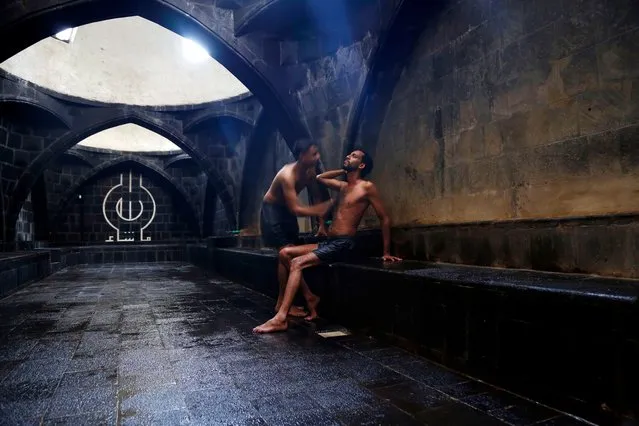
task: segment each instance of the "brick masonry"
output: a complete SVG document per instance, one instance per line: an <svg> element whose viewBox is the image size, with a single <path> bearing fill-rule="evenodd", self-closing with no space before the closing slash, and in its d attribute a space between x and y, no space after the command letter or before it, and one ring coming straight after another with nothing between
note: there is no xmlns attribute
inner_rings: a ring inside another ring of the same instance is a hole
<svg viewBox="0 0 639 426"><path fill-rule="evenodd" d="M282 65L290 76L290 84L297 101L299 109L312 137L321 143L322 160L326 167L338 167L347 142L347 133L350 119L366 78L374 54L379 42L379 35L389 25L397 7L402 2L396 0L370 3L357 19L352 21L348 34L343 35L337 34L324 38L319 37L300 41L285 41L280 44Z"/></svg>
<svg viewBox="0 0 639 426"><path fill-rule="evenodd" d="M150 237L152 241L167 241L194 238L197 234L197 223L193 223L194 217L189 217L187 209L165 189L163 185L147 173L132 169L133 188L129 194L127 182L124 187L112 192L108 200L106 209L109 221L121 231L120 238L132 238L139 243L139 230L152 220L151 224L145 230L144 237ZM128 182L128 170L121 169L83 187L59 217L59 221L53 224L52 230L54 242L73 243L103 243L112 236L116 240L115 230L108 224L103 214L103 201L109 190L120 183L121 175ZM139 201L143 204L144 209L139 220L129 223L121 219L116 212L116 201L123 198L123 217L134 217L140 212ZM152 219L153 205L152 199L138 185L141 172L144 184L152 194L156 207L155 217ZM134 207L130 215L128 215L128 202Z"/></svg>
<svg viewBox="0 0 639 426"><path fill-rule="evenodd" d="M624 0L568 2L544 1L484 1L466 0L455 4L439 16L435 25L423 33L414 52L396 84L378 139L364 141L377 160L373 176L398 230L394 237L406 256L439 261L624 276L637 276L634 242L636 235L637 147L639 98L635 96L639 63L636 46L639 39L639 4ZM377 226L373 218L365 226Z"/></svg>
<svg viewBox="0 0 639 426"><path fill-rule="evenodd" d="M568 220L585 225L571 228L569 241L561 239L561 227L541 226L551 240L560 239L562 247L577 247L588 238L589 255L603 258L609 246L602 230L624 223L637 211L634 194L637 190L635 141L637 133L637 3L631 0L580 1L466 0L450 3L421 21L422 28L411 28L417 39L414 49L402 57L401 68L390 62L400 59L379 54L392 49L394 29L407 23L394 12L416 4L415 0L372 2L345 18L344 32L319 22L304 33L254 12L264 6L264 13L280 10L286 2L227 2L211 4L174 0L169 3L186 10L235 49L221 53L225 63L231 53L247 59L254 69L233 69L250 80L257 98L183 109L85 105L78 99L63 99L37 90L23 82L2 80L3 92L27 97L55 123L44 132L11 122L8 115L0 112L0 165L2 169L1 199L5 213L5 235L15 233L13 223L38 174L88 129L133 122L172 137L193 153L196 162L207 174L215 206L193 204L200 214L214 219L216 235L235 228L238 217L243 229L255 230L260 198L281 160L278 130L289 145L304 127L321 143L325 168L337 167L346 147L357 141L372 151L377 161L374 176L399 232L395 239L399 248L406 240L417 241L405 252L443 261L488 263L501 266L572 270L574 251L558 250L555 260L510 262L500 255L481 260L491 229L518 231L532 242L540 220ZM590 272L634 276L629 266L635 233L626 234L624 249L614 250L612 268L593 261ZM425 235L423 226L461 249L447 256L422 250L418 235ZM0 14L0 35L7 33L3 24L47 6L47 1L28 6L10 2ZM249 161L257 143L272 140L259 158L274 159L264 170ZM265 110L273 124L271 133L258 133L257 117ZM219 113L242 118L229 130L223 120L205 118ZM158 11L162 2L150 1L138 10L143 17ZM367 215L363 227L377 227L374 215ZM202 181L184 180L187 194ZM0 57L16 49L13 44L0 47ZM116 2L114 14L129 7L127 2ZM462 234L482 243L468 245ZM349 134L363 127L379 130ZM535 257L532 244L525 258ZM19 34L33 38L27 27ZM283 14L290 23L299 17ZM62 0L60 8L72 6Z"/></svg>
<svg viewBox="0 0 639 426"><path fill-rule="evenodd" d="M68 150L94 129L108 128L126 123L135 123L160 133L188 151L193 159L191 165L200 171L179 172L177 167L168 167L166 171L184 184L184 189L192 195L194 208L202 215L205 200L200 193L208 184L215 188L214 194L222 200L219 204L225 217L219 221L225 231L234 228L237 208L235 199L238 195L246 141L261 107L255 98L250 96L186 108L173 109L158 107L145 109L122 106L99 105L94 102L86 104L77 99L65 99L63 103L47 91L5 73L0 76L1 91L0 96L0 167L2 171L2 194L4 240L14 241L16 221L23 203L35 184L39 175L44 173L48 183L48 198L49 212L55 213L59 197L80 174L80 167L85 172L106 158L113 158L119 154L95 150L89 154ZM164 167L164 159L156 159L159 167ZM82 161L88 157L98 157L91 161Z"/></svg>
<svg viewBox="0 0 639 426"><path fill-rule="evenodd" d="M188 201L197 214L198 218L201 218L205 202L204 191L207 184L207 177L199 168L195 162L187 157L180 161L172 162L172 159L184 154L158 153L147 153L128 154L124 158L122 153L105 151L90 151L80 147L76 147L59 157L45 172L48 208L53 220L58 214L61 206L71 194L69 194L70 189L76 188L98 168L102 168L106 165L116 166L119 161L127 158L142 164L148 164L157 170L164 171L170 177L173 184L188 197ZM83 160L79 161L77 156L82 156Z"/></svg>
<svg viewBox="0 0 639 426"><path fill-rule="evenodd" d="M485 1L466 0L457 4L441 15L436 31L425 33L396 87L377 144L371 143L378 161L374 175L398 225L428 224L602 215L637 211L633 195L637 190L635 159L639 99L635 96L639 23L639 7L636 2L620 0L570 2L542 1ZM403 208L409 202L412 209Z"/></svg>

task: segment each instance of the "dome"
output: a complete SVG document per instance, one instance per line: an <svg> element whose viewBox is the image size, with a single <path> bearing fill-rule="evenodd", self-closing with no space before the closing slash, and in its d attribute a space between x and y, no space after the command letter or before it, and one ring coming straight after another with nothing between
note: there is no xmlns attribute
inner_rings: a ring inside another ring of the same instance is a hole
<svg viewBox="0 0 639 426"><path fill-rule="evenodd" d="M53 37L49 37L24 50L1 64L0 68L16 76L58 93L100 102L145 106L173 106L197 104L221 100L248 93L248 89L217 61L192 42L152 22L140 17L129 17L93 23L76 28L58 36L64 39L73 36L69 42Z"/></svg>

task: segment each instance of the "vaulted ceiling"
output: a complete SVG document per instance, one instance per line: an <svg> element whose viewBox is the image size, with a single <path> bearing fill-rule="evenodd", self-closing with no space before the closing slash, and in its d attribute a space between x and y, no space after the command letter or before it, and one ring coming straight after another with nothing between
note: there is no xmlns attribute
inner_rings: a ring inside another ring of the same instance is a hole
<svg viewBox="0 0 639 426"><path fill-rule="evenodd" d="M128 17L98 22L78 27L72 42L67 42L49 37L22 51L0 65L2 69L21 78L58 93L100 102L151 106L196 104L220 100L247 93L248 89L224 67L209 55L198 57L192 46L180 36L152 22L140 17ZM214 57L216 52L208 52Z"/></svg>

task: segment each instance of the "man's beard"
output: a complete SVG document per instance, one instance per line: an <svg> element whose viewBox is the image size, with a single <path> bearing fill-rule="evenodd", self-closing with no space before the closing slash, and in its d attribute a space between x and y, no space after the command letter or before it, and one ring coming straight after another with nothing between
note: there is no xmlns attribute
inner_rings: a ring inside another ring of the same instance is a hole
<svg viewBox="0 0 639 426"><path fill-rule="evenodd" d="M357 170L357 167L355 167L349 164L345 165L343 165L342 169L346 171L347 173L350 172Z"/></svg>

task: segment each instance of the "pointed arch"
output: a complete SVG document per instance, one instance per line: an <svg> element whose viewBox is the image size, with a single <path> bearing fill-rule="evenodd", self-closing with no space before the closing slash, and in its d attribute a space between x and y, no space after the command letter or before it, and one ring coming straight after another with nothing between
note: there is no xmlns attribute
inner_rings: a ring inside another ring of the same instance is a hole
<svg viewBox="0 0 639 426"><path fill-rule="evenodd" d="M196 115L184 125L184 133L188 133L202 124L210 120L223 119L225 118L230 119L242 125L246 125L251 127L255 125L255 120L233 111L205 111Z"/></svg>
<svg viewBox="0 0 639 426"><path fill-rule="evenodd" d="M67 151L60 156L63 157L68 157L70 161L74 161L70 159L73 159L78 162L88 167L95 167L94 160L80 152L73 150L69 150Z"/></svg>
<svg viewBox="0 0 639 426"><path fill-rule="evenodd" d="M189 217L187 217L189 225L196 236L201 236L200 225L201 221L189 197L183 189L175 182L171 176L155 164L136 155L124 155L124 156L103 162L96 167L88 171L69 188L61 198L53 215L53 221L52 225L58 222L65 211L65 209L79 190L99 178L107 174L111 171L122 167L129 166L143 170L163 184L163 187L168 188L171 193L180 201L180 205L185 206Z"/></svg>
<svg viewBox="0 0 639 426"><path fill-rule="evenodd" d="M39 110L60 124L64 128L69 129L71 126L71 118L64 114L59 111L67 111L61 106L55 109L55 105L51 104L55 101L47 102L42 102L42 99L38 99L24 96L8 94L0 94L0 107L13 104L22 105Z"/></svg>
<svg viewBox="0 0 639 426"><path fill-rule="evenodd" d="M271 110L280 130L288 141L293 141L300 136L306 135L307 131L301 120L298 108L292 95L286 90L285 83L281 78L256 51L249 41L234 37L232 15L212 4L199 4L184 0L59 0L21 3L17 8L11 3L0 8L0 38L5 41L0 46L0 63L33 44L66 28L76 27L98 21L133 16L140 16L178 34L195 40L213 53L214 57L249 89L260 101L264 107Z"/></svg>
<svg viewBox="0 0 639 426"><path fill-rule="evenodd" d="M224 205L228 221L233 227L237 226L233 196L230 191L232 180L226 173L217 169L204 154L200 153L195 144L187 137L183 135L177 125L164 120L161 114L148 112L133 108L114 109L98 111L93 115L84 116L72 130L66 133L43 151L38 156L21 175L12 193L9 204L8 225L14 227L19 212L27 196L37 179L54 159L61 155L82 140L101 131L124 124L136 124L163 136L188 153L207 175L214 186ZM7 235L13 235L14 229L9 229Z"/></svg>
<svg viewBox="0 0 639 426"><path fill-rule="evenodd" d="M375 53L363 87L354 108L351 109L347 132L347 142L344 146L344 155L351 151L354 146L363 146L374 155L384 117L402 71L410 59L422 33L431 23L434 16L438 16L445 8L449 2L445 0L424 1L420 0L402 0L395 10L388 29L385 33Z"/></svg>
<svg viewBox="0 0 639 426"><path fill-rule="evenodd" d="M164 168L165 170L175 165L176 163L181 162L186 162L193 163L194 161L189 154L180 154L171 158L165 163Z"/></svg>
<svg viewBox="0 0 639 426"><path fill-rule="evenodd" d="M255 194L261 173L269 147L269 143L273 138L276 132L275 127L264 110L258 117L257 122L247 143L246 156L240 186L238 228L242 229L257 223L260 205L255 205Z"/></svg>

